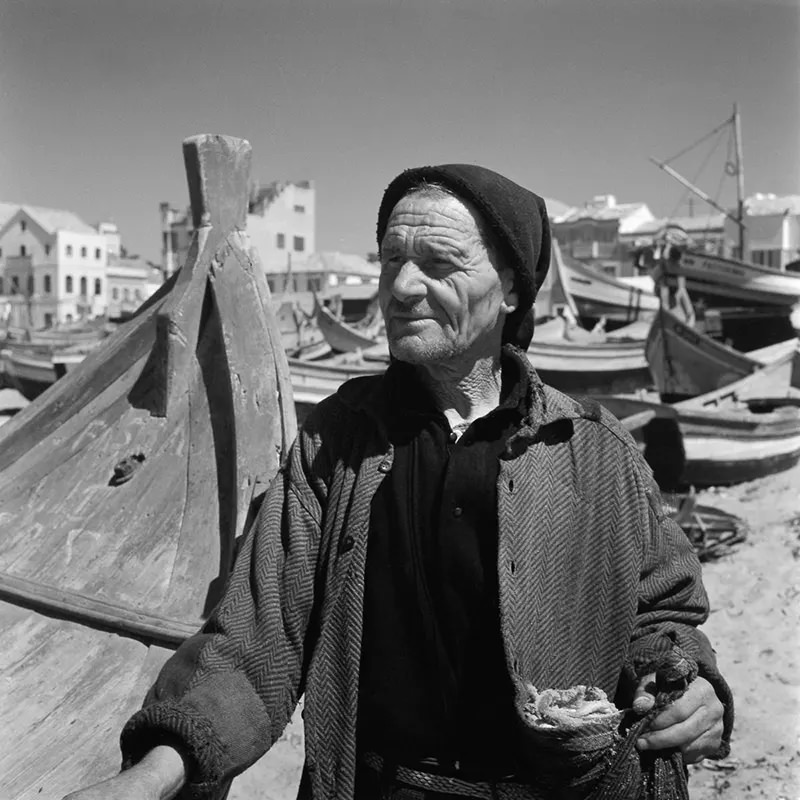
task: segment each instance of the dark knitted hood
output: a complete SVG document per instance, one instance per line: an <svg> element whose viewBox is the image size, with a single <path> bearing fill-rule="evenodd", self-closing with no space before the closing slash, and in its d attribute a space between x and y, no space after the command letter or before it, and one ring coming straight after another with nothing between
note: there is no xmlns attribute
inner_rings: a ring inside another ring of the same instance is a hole
<svg viewBox="0 0 800 800"><path fill-rule="evenodd" d="M399 200L413 188L423 183L440 183L462 199L469 201L477 208L502 264L513 269L516 277L515 288L519 295L519 307L507 318L503 331L503 342L514 344L524 350L529 346L533 333L533 306L535 298L549 268L551 240L548 216L544 200L540 197L501 175L486 168L467 164L450 164L409 169L403 172L390 183L384 194L378 214L377 233L378 247L382 242L391 212Z"/></svg>

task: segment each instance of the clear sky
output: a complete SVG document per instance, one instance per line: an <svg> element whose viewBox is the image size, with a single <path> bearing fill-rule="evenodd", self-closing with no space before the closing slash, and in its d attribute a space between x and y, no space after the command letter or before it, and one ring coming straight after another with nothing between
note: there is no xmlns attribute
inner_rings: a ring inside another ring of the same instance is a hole
<svg viewBox="0 0 800 800"><path fill-rule="evenodd" d="M225 133L250 139L256 179L314 179L317 190L317 247L363 253L374 248L375 211L385 184L401 169L426 163L465 161L492 167L537 192L577 206L596 194L614 194L620 202L646 201L656 215L687 214L682 188L646 160L649 155L667 159L725 120L738 100L742 114L746 192L800 193L800 0L1 0L0 15L0 200L72 209L89 221L115 220L129 250L159 260L159 202L188 203L181 152L181 139L197 132ZM716 196L725 158L707 144L675 162L676 167ZM735 186L730 178L722 184L721 199L730 203Z"/></svg>

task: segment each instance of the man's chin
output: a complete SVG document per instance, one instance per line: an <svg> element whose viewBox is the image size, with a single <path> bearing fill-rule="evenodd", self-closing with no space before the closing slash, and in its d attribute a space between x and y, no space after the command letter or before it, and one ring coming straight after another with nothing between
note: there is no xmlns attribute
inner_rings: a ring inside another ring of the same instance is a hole
<svg viewBox="0 0 800 800"><path fill-rule="evenodd" d="M446 360L452 357L452 349L445 343L430 343L415 337L397 337L389 340L389 349L392 356L397 360L413 364L435 364Z"/></svg>

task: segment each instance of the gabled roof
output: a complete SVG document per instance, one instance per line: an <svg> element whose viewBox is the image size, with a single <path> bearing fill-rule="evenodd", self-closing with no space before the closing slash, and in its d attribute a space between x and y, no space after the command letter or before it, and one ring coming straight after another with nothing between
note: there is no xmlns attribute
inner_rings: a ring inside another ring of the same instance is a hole
<svg viewBox="0 0 800 800"><path fill-rule="evenodd" d="M563 202L553 198L547 197L543 197L547 208L548 216L555 221L560 221L560 218L574 210L573 207Z"/></svg>
<svg viewBox="0 0 800 800"><path fill-rule="evenodd" d="M751 216L782 214L787 213L793 215L800 215L800 195L791 195L777 196L773 194L755 194L745 199L744 204L746 208L746 213Z"/></svg>
<svg viewBox="0 0 800 800"><path fill-rule="evenodd" d="M5 225L14 215L19 210L20 206L16 204L0 202L0 229L2 229Z"/></svg>
<svg viewBox="0 0 800 800"><path fill-rule="evenodd" d="M63 230L78 233L98 233L97 229L80 219L75 213L65 210L24 205L20 207L35 222L49 234L53 235L56 231Z"/></svg>

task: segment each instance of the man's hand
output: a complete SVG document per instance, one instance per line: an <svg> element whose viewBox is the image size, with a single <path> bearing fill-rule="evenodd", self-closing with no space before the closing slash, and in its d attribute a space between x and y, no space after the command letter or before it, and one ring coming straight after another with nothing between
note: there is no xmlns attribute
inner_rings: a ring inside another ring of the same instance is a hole
<svg viewBox="0 0 800 800"><path fill-rule="evenodd" d="M694 763L716 752L722 741L724 707L717 697L712 685L705 679L697 676L681 697L666 707L651 721L646 731L637 741L637 749L644 750L680 749L686 763ZM634 706L638 711L646 711L653 706L655 699L646 687L655 685L656 675L652 674L641 679L635 695Z"/></svg>
<svg viewBox="0 0 800 800"><path fill-rule="evenodd" d="M153 749L136 765L109 779L69 794L62 800L172 800L182 787L186 779L184 762L179 752L172 747L158 746Z"/></svg>

